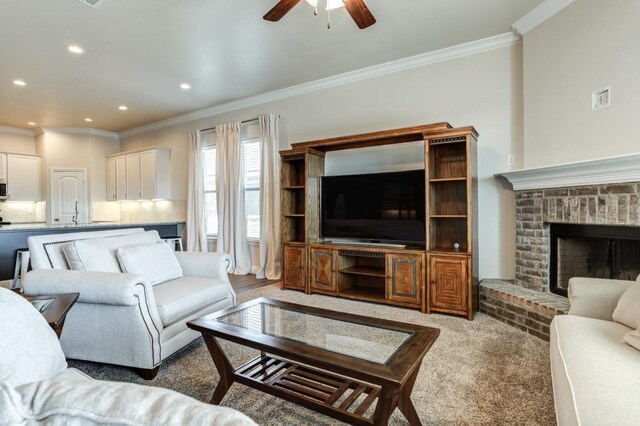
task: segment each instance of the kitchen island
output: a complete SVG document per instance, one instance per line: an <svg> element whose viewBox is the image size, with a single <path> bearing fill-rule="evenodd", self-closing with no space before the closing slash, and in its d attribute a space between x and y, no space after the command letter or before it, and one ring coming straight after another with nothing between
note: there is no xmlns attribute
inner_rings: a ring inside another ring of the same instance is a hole
<svg viewBox="0 0 640 426"><path fill-rule="evenodd" d="M62 224L32 223L19 223L0 226L0 281L13 279L17 250L28 248L27 237L34 235L39 235L60 234L77 232L132 228L143 228L146 230L156 230L161 237L177 236L181 236L184 222L156 222L134 223L110 222L95 222L87 224Z"/></svg>

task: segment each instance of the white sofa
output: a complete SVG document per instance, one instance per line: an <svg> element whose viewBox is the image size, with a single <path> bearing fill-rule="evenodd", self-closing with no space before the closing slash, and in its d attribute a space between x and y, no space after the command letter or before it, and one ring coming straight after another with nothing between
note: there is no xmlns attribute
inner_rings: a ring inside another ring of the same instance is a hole
<svg viewBox="0 0 640 426"><path fill-rule="evenodd" d="M141 228L36 236L28 238L32 269L23 282L24 292L29 295L78 292L80 297L67 316L61 339L62 348L68 358L135 367L144 378L151 379L156 375L161 362L200 336L185 325L188 321L235 304L235 295L226 273L227 255L210 253L172 252L155 231L146 232Z"/></svg>
<svg viewBox="0 0 640 426"><path fill-rule="evenodd" d="M0 426L29 425L149 425L206 425L229 426L256 425L250 419L241 413L229 408L206 404L171 390L148 386L94 380L77 370L68 367L56 335L38 311L25 299L9 290L0 288Z"/></svg>
<svg viewBox="0 0 640 426"><path fill-rule="evenodd" d="M583 278L572 278L569 283L569 296L571 307L568 315L555 317L551 324L550 353L554 395L557 421L560 426L640 425L640 330L640 276L638 282Z"/></svg>

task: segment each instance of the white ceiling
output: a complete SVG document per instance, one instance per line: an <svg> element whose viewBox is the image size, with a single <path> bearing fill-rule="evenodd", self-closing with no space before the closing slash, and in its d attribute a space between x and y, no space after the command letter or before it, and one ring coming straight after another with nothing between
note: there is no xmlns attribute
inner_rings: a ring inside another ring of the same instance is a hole
<svg viewBox="0 0 640 426"><path fill-rule="evenodd" d="M295 85L378 64L508 32L511 24L540 4L543 0L365 0L378 21L375 25L360 31L343 8L332 13L332 30L326 30L326 15L313 16L312 9L304 0L278 23L265 22L262 17L278 0L102 0L96 9L74 0L2 0L0 4L0 125L28 128L27 121L35 121L38 127L89 127L112 131L121 131L230 101ZM75 57L65 49L68 44L80 44L87 52ZM185 92L178 87L181 82L191 83L192 89ZM29 84L18 88L11 82L21 78ZM116 108L123 103L130 109L123 113ZM93 123L83 122L84 116L93 118Z"/></svg>

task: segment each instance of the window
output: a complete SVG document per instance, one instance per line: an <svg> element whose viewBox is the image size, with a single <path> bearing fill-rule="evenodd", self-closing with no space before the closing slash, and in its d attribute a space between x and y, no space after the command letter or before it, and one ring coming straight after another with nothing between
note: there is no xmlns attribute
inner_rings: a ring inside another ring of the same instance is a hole
<svg viewBox="0 0 640 426"><path fill-rule="evenodd" d="M215 145L208 145L203 147L202 151L204 195L205 209L205 222L206 234L210 236L216 236L218 230L217 209L216 186L216 176L215 172L216 168L216 149Z"/></svg>
<svg viewBox="0 0 640 426"><path fill-rule="evenodd" d="M261 159L260 138L243 138L242 147L242 186L244 190L246 235L247 239L256 240L260 239L260 173ZM218 225L217 214L216 181L216 150L214 133L207 133L202 135L205 142L202 151L204 190L206 235L213 237L217 236ZM205 141L211 141L208 145Z"/></svg>

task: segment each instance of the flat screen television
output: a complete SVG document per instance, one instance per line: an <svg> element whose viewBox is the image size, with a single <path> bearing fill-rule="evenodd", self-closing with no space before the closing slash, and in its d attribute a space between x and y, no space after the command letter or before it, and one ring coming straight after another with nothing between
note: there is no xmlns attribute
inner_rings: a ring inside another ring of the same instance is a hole
<svg viewBox="0 0 640 426"><path fill-rule="evenodd" d="M425 228L425 170L420 170L368 174L333 176L325 176L321 178L321 236L326 239L344 239L375 243L390 243L424 247L426 239Z"/></svg>

